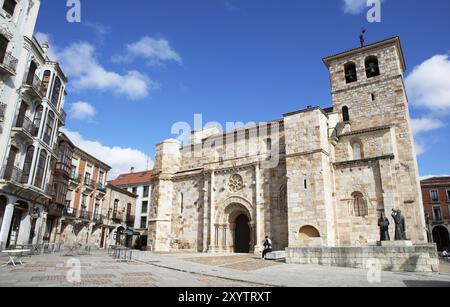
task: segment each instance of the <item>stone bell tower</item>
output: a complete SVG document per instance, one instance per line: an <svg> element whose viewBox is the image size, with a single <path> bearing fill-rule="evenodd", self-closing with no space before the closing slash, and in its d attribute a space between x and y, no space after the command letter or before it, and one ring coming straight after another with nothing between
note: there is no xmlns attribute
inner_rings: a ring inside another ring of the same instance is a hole
<svg viewBox="0 0 450 307"><path fill-rule="evenodd" d="M384 143L390 143L389 153L393 157L391 162L380 161L380 189L382 194L384 211L389 217L393 208L402 210L406 218L408 238L417 243L426 242L426 230L417 161L403 76L406 67L399 36L388 39L328 57L323 60L330 72L333 111L340 114L340 121L345 124L348 132L364 133L367 137L370 130L389 129L391 137L386 137ZM372 157L386 155L382 148L377 149L369 144L361 144Z"/></svg>

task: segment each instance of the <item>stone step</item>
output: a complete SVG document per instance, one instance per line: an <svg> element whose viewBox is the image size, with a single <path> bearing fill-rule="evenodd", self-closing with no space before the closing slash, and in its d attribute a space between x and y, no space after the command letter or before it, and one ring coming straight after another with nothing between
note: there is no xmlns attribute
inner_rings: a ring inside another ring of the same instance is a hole
<svg viewBox="0 0 450 307"><path fill-rule="evenodd" d="M266 260L274 260L274 261L278 260L282 260L286 259L286 252L284 251L276 251L274 252L273 252L266 254Z"/></svg>

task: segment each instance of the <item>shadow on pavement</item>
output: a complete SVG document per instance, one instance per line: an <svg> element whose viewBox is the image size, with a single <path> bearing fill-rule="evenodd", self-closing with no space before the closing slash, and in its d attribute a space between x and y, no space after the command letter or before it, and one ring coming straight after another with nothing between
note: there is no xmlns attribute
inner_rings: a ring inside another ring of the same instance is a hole
<svg viewBox="0 0 450 307"><path fill-rule="evenodd" d="M404 284L408 287L434 287L438 288L446 287L450 287L450 282L440 281L427 281L409 280L403 280Z"/></svg>

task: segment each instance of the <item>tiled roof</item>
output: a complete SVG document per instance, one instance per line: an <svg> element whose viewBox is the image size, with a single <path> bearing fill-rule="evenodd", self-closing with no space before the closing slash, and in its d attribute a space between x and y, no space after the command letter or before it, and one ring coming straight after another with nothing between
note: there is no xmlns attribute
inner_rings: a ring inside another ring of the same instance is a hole
<svg viewBox="0 0 450 307"><path fill-rule="evenodd" d="M109 182L109 184L119 187L126 187L136 185L136 186L141 185L148 184L153 176L153 171L146 171L142 172L135 172L126 174L122 174L118 176L115 180Z"/></svg>
<svg viewBox="0 0 450 307"><path fill-rule="evenodd" d="M422 180L421 179L421 184L435 184L450 183L450 177L446 176L441 176L443 177L433 177Z"/></svg>

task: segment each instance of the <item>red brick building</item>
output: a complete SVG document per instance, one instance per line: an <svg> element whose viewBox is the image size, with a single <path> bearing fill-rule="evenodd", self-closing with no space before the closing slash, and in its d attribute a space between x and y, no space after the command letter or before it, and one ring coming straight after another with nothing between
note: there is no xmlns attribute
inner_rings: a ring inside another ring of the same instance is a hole
<svg viewBox="0 0 450 307"><path fill-rule="evenodd" d="M426 212L429 231L432 235L433 242L437 244L439 251L445 250L450 251L450 177L435 177L424 180L422 180L421 183L423 198L424 208Z"/></svg>

